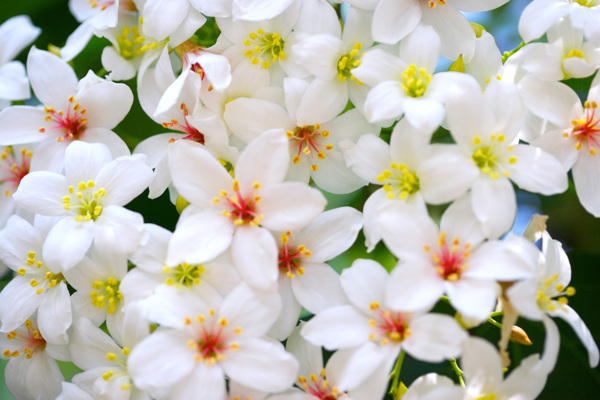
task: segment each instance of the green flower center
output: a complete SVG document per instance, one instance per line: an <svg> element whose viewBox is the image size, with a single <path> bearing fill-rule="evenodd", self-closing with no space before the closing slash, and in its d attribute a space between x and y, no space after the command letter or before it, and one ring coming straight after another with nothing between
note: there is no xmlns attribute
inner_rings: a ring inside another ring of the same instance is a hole
<svg viewBox="0 0 600 400"><path fill-rule="evenodd" d="M244 45L249 47L243 54L250 59L251 63L255 65L262 61L262 67L267 70L270 66L272 61L274 63L280 60L284 60L286 56L284 49L285 42L277 32L267 33L262 29L258 29L257 31L249 34L249 38L244 40Z"/></svg>
<svg viewBox="0 0 600 400"><path fill-rule="evenodd" d="M120 281L112 277L108 277L106 281L94 281L92 287L96 290L90 293L91 304L99 308L107 308L107 313L110 314L116 311L116 305L123 297L119 290Z"/></svg>
<svg viewBox="0 0 600 400"><path fill-rule="evenodd" d="M354 80L357 84L362 85L362 82L358 81L351 73L352 69L358 67L361 63L360 59L362 56L360 52L362 45L357 42L349 53L342 55L338 61L337 68L339 81L345 82L348 78Z"/></svg>
<svg viewBox="0 0 600 400"><path fill-rule="evenodd" d="M402 74L402 82L401 86L408 96L413 97L419 97L423 96L426 90L427 86L431 80L431 74L428 74L426 68L417 68L414 64L410 64L406 70Z"/></svg>
<svg viewBox="0 0 600 400"><path fill-rule="evenodd" d="M190 288L194 285L198 285L200 282L200 277L206 271L202 265L191 265L187 263L183 263L173 268L165 267L164 272L169 275L165 282L168 285L173 285L176 287L180 288L184 286Z"/></svg>
<svg viewBox="0 0 600 400"><path fill-rule="evenodd" d="M404 199L410 195L417 193L420 189L420 181L416 173L408 169L406 165L402 164L390 163L390 170L385 170L376 178L379 182L384 183L383 189L387 192L387 196L390 200L396 197Z"/></svg>

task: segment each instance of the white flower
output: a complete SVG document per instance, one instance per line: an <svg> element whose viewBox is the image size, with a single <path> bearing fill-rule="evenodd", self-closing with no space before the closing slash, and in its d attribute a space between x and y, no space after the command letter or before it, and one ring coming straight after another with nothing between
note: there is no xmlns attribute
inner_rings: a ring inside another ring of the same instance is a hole
<svg viewBox="0 0 600 400"><path fill-rule="evenodd" d="M471 86L462 87L463 91L447 102L447 123L452 136L461 150L465 158L472 160L472 167L480 173L471 188L472 206L475 214L481 223L487 237L496 238L509 230L513 223L516 213L516 197L511 181L515 182L520 188L533 192L549 195L564 192L568 186L566 171L555 157L539 148L518 143L518 134L523 124L524 111L522 103L514 85L505 85L501 82L491 81L482 95L478 88Z"/></svg>
<svg viewBox="0 0 600 400"><path fill-rule="evenodd" d="M323 213L314 220L307 226L297 231L289 231L282 233L278 242L279 248L278 264L279 270L278 289L283 301L283 310L278 320L270 331L270 335L280 339L285 339L297 323L302 307L314 314L333 306L347 304L347 299L341 288L339 280L339 274L325 263L346 251L355 241L362 226L362 214L351 207L340 207Z"/></svg>
<svg viewBox="0 0 600 400"><path fill-rule="evenodd" d="M170 0L167 2L160 0L146 0L141 11L144 24L144 33L161 41L168 38L172 47L176 47L192 36L206 21L206 17L193 7L190 7L190 0Z"/></svg>
<svg viewBox="0 0 600 400"><path fill-rule="evenodd" d="M56 264L44 262L45 258L42 249L46 236L56 221L52 218L37 216L33 226L21 217L15 215L10 218L6 226L0 233L0 250L2 254L2 260L18 274L3 289L0 293L0 318L1 326L0 331L9 332L21 325L37 311L37 320L41 334L48 342L58 344L67 344L66 330L70 327L72 319L70 297L66 282L61 270Z"/></svg>
<svg viewBox="0 0 600 400"><path fill-rule="evenodd" d="M373 40L370 35L370 14L357 9L351 8L348 13L341 37L335 36L331 33L321 33L304 37L293 49L303 67L315 76L307 88L297 108L297 115L302 117L300 125L311 125L332 119L345 109L349 99L361 111L367 89L354 75L353 71L360 65L363 52L372 46Z"/></svg>
<svg viewBox="0 0 600 400"><path fill-rule="evenodd" d="M442 217L439 229L427 215L417 212L409 205L397 202L387 204L380 209L379 221L384 241L391 252L401 260L392 273L387 290L387 301L390 306L400 310L410 311L427 310L434 306L443 294L447 294L451 304L463 315L481 321L485 320L493 310L500 291L496 280L509 281L530 276L530 269L527 263L515 254L503 242L495 241L484 242L484 235L470 207L470 200L468 196L464 196L451 204Z"/></svg>
<svg viewBox="0 0 600 400"><path fill-rule="evenodd" d="M129 154L126 144L111 130L125 117L133 101L131 90L125 85L106 81L89 72L86 77L79 81L71 67L63 60L48 52L32 48L28 56L27 67L33 91L44 107L18 106L9 107L0 113L0 143L4 145L42 142L54 139L53 143L45 143L44 152L53 154L61 159L68 144L75 140L105 143L115 156Z"/></svg>
<svg viewBox="0 0 600 400"><path fill-rule="evenodd" d="M475 34L468 21L459 11L476 12L494 9L505 3L509 0L489 0L485 1L477 0L380 0L373 13L373 38L378 42L393 44L398 42L415 29L421 21L432 26L442 39L442 55L452 60L457 59L462 53L464 60L470 60L473 54L475 45Z"/></svg>
<svg viewBox="0 0 600 400"><path fill-rule="evenodd" d="M522 360L519 366L514 369L505 380L501 358L496 349L484 339L473 337L465 340L463 353L460 364L465 376L466 385L465 390L465 399L530 400L535 400L544 388L549 371L545 371L537 353Z"/></svg>
<svg viewBox="0 0 600 400"><path fill-rule="evenodd" d="M582 78L592 75L600 65L600 48L594 43L584 40L583 31L573 27L567 15L547 31L548 43L537 43L529 53L523 67L528 72L543 80L561 80L573 78Z"/></svg>
<svg viewBox="0 0 600 400"><path fill-rule="evenodd" d="M297 373L298 365L294 357L284 351L280 343L262 338L279 313L281 305L278 294L253 292L247 285L242 283L223 300L215 299L209 300L201 298L189 291L176 291L168 287L159 288L148 300L149 317L160 324L160 328L137 345L132 351L128 361L128 369L137 387L145 389L171 388L171 399L187 399L194 397L210 400L222 400L225 396L225 375L231 381L265 392L282 391L291 385Z"/></svg>
<svg viewBox="0 0 600 400"><path fill-rule="evenodd" d="M331 193L340 194L353 192L366 183L346 167L338 145L341 140L355 141L362 135L369 133L375 135L379 134L379 128L367 122L363 116L356 109L348 111L330 120L317 120L315 124L303 125L303 121L307 119L313 120L312 111L318 109L318 103L301 111L298 107L309 85L306 81L287 77L284 81L286 110L275 103L258 99L239 98L226 104L223 116L226 122L235 135L244 141L249 142L267 130L276 129L286 132L289 142L289 148L292 155L286 180L308 183L311 178L318 187Z"/></svg>
<svg viewBox="0 0 600 400"><path fill-rule="evenodd" d="M160 56L163 47L166 41L158 41L150 36L145 36L139 21L139 15L133 12L121 11L117 27L110 28L95 33L98 35L106 38L114 45L104 47L102 53L101 59L103 67L108 71L110 71L109 78L115 80L128 80L133 78L142 66L150 63Z"/></svg>
<svg viewBox="0 0 600 400"><path fill-rule="evenodd" d="M30 97L29 82L26 77L25 70L21 62L16 61L12 61L24 48L32 43L39 34L41 30L33 25L27 16L16 16L5 21L0 27L0 110L9 105L11 100L22 100Z"/></svg>
<svg viewBox="0 0 600 400"><path fill-rule="evenodd" d="M289 161L287 137L282 132L270 131L251 142L240 156L236 165L233 178L218 160L202 147L191 143L176 142L170 148L169 161L174 184L183 197L191 203L183 212L170 242L167 263L172 266L183 263L196 264L214 259L231 245L232 258L241 278L253 287L274 290L277 277L277 246L272 235L267 229L280 232L297 229L308 224L323 210L326 200L320 192L298 182L283 182ZM196 171L205 171L201 175Z"/></svg>
<svg viewBox="0 0 600 400"><path fill-rule="evenodd" d="M596 40L600 38L600 26L596 23L600 17L600 2L597 0L534 0L524 8L519 21L519 31L525 42L529 42L538 38L548 31L550 27L560 20L561 17L569 16L575 28L583 30L588 39Z"/></svg>
<svg viewBox="0 0 600 400"><path fill-rule="evenodd" d="M3 357L9 358L9 362L5 365L4 376L6 386L16 398L26 400L34 400L46 398L54 398L61 393L61 382L65 380L53 356L58 354L65 355L63 351L48 344L39 331L35 320L27 319L24 324L7 334L0 335L0 347ZM59 358L65 361L69 358Z"/></svg>
<svg viewBox="0 0 600 400"><path fill-rule="evenodd" d="M80 141L75 141L67 148L65 158L65 175L42 171L28 174L22 181L14 197L17 204L28 210L43 215L62 217L50 231L44 245L46 262L68 269L80 261L93 243L108 245L113 252L131 253L135 250L143 235L142 217L138 214L121 207L132 200L146 188L152 178L152 173L149 167L145 164L143 155L125 156L113 160L107 147L101 144L90 144Z"/></svg>
<svg viewBox="0 0 600 400"><path fill-rule="evenodd" d="M173 286L180 289L189 289L201 293L208 290L215 290L224 296L240 283L240 278L231 264L227 253L213 261L200 264L192 264L184 263L170 267L166 262L168 245L173 233L154 224L146 224L145 229L148 234L148 239L130 258L131 262L135 264L136 268L130 270L123 279L119 288L124 297L126 303L146 298L154 292L158 286L163 285Z"/></svg>
<svg viewBox="0 0 600 400"><path fill-rule="evenodd" d="M527 105L535 114L552 123L552 128L531 143L558 157L566 171L572 168L573 179L579 200L585 209L596 217L600 216L600 188L597 184L596 174L600 169L600 142L598 138L600 134L600 114L597 109L600 99L600 74L597 74L592 83L586 102L582 105L578 95L571 89L562 83L554 82L543 82L535 78L531 78L522 83L526 90L524 97Z"/></svg>
<svg viewBox="0 0 600 400"><path fill-rule="evenodd" d="M114 327L110 332L112 337L108 335L85 318L78 319L74 324L69 349L73 357L73 363L85 371L74 376L71 380L96 398L129 399L150 399L147 395L133 385L128 373L127 364L129 354L136 344L149 335L149 330L147 322L142 316L138 308L127 307L122 324Z"/></svg>
<svg viewBox="0 0 600 400"><path fill-rule="evenodd" d="M434 73L439 55L440 37L430 26L420 25L403 40L400 46L399 58L381 49L371 50L365 53L358 67L353 70L354 77L372 87L367 96L364 106L368 121L388 124L404 115L415 128L427 131L434 131L444 119L445 112L444 105L446 94L455 85L469 85L472 81L468 75L455 72Z"/></svg>
<svg viewBox="0 0 600 400"><path fill-rule="evenodd" d="M413 205L418 209L426 211L425 203L434 204L442 204L454 200L465 192L475 179L476 173L470 166L470 161L463 158L454 145L429 145L431 133L417 130L408 123L407 119L402 119L394 128L389 145L382 140L372 135L363 135L355 145L348 141L340 143L348 166L358 175L376 185L384 185L368 198L363 207L365 218L364 232L366 240L367 251L371 252L382 237L377 220L377 214L381 206L389 202L402 201Z"/></svg>
<svg viewBox="0 0 600 400"><path fill-rule="evenodd" d="M594 368L598 365L600 357L599 350L590 331L577 313L568 304L568 297L575 294L575 288L568 286L571 278L571 267L567 256L560 243L550 237L545 231L542 237L542 250L543 256L537 264L537 274L529 279L515 283L505 292L512 306L521 314L527 318L538 321L542 320L546 328L546 347L551 348L555 347L557 353L559 344L558 331L555 324L548 316L561 318L571 326L588 351L590 367ZM548 365L549 372L554 366L556 356Z"/></svg>
<svg viewBox="0 0 600 400"><path fill-rule="evenodd" d="M466 334L454 319L447 315L399 312L389 301L384 291L389 281L389 275L381 265L371 260L356 260L351 267L342 272L341 281L342 287L351 304L328 308L315 316L302 328L301 333L304 338L313 344L325 347L327 350L346 349L340 362L344 364L345 375L336 383L340 391L352 390L362 383L376 370L380 370L386 380L394 361L402 349L414 358L428 362L440 362L445 359L455 357L459 354L462 341L466 338Z"/></svg>

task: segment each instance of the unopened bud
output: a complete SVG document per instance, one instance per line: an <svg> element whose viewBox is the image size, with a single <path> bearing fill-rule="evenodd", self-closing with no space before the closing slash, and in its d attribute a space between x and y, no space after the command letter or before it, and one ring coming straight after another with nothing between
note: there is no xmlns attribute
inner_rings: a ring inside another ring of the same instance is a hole
<svg viewBox="0 0 600 400"><path fill-rule="evenodd" d="M525 330L518 326L514 325L511 332L510 336L510 340L516 343L524 345L530 345L534 344L532 342L525 331Z"/></svg>

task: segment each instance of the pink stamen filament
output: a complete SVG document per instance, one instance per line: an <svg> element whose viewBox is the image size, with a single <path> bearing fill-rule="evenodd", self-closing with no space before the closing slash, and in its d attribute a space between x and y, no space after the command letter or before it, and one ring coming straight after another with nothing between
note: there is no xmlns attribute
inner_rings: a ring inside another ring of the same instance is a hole
<svg viewBox="0 0 600 400"><path fill-rule="evenodd" d="M409 333L408 327L403 315L401 312L394 312L389 310L385 311L378 308L373 310L380 320L374 327L380 331L380 335L386 336L388 338L397 341L402 341Z"/></svg>
<svg viewBox="0 0 600 400"><path fill-rule="evenodd" d="M440 252L432 255L436 270L443 279L453 281L457 280L466 268L466 260L470 255L470 244L465 244L461 251L458 238L454 238L452 247L449 248L444 234L440 234Z"/></svg>
<svg viewBox="0 0 600 400"><path fill-rule="evenodd" d="M328 382L321 376L319 376L315 382L311 380L312 386L305 382L302 386L303 390L309 394L321 400L336 400L338 397L338 395L333 393L330 387L324 382ZM341 394L345 396L345 393Z"/></svg>
<svg viewBox="0 0 600 400"><path fill-rule="evenodd" d="M114 5L115 1L113 0L100 1L92 0L88 0L88 4L89 3L91 8L95 8L99 6L102 11L106 9L108 7ZM128 8L123 8L126 9Z"/></svg>
<svg viewBox="0 0 600 400"><path fill-rule="evenodd" d="M600 129L597 127L600 122L600 118L596 119L595 113L596 109L595 103L590 104L586 102L585 117L580 120L573 121L574 128L571 133L574 136L578 136L577 148L582 148L583 141L587 141L588 148L591 154L597 153L593 146L595 146L600 149L600 144L595 136L600 136Z"/></svg>
<svg viewBox="0 0 600 400"><path fill-rule="evenodd" d="M331 144L321 144L319 138L322 137L324 138L329 136L329 131L320 131L320 124L312 126L297 127L295 131L288 131L287 133L290 143L290 150L297 147L297 153L293 160L294 163L300 163L301 155L303 153L310 156L313 168L316 169L315 154L316 152L316 158L321 159L325 157L323 150L331 150L332 146Z"/></svg>
<svg viewBox="0 0 600 400"><path fill-rule="evenodd" d="M51 107L45 107L46 117L43 119L47 122L57 124L47 130L61 129L67 132L62 136L57 136L57 141L79 139L85 128L84 126L88 120L83 116L87 113L85 109L80 109L79 104L74 103L74 97L70 96L68 100L69 102L69 107L65 116L62 110L57 111ZM39 132L43 133L46 132L46 128L40 128Z"/></svg>
<svg viewBox="0 0 600 400"><path fill-rule="evenodd" d="M254 194L254 189L260 189L260 182L254 182L247 196L245 198L240 192L239 183L236 179L232 183L233 194L229 195L227 191L223 190L220 193L220 197L213 198L213 204L222 206L222 215L227 218L231 218L234 224L237 225L249 224L254 226L258 226L263 217L256 211L256 206L261 200L260 196Z"/></svg>
<svg viewBox="0 0 600 400"><path fill-rule="evenodd" d="M34 329L30 322L27 328L27 334L22 334L18 332L14 331L8 334L8 338L16 341L22 343L17 349L10 353L10 357L16 357L21 354L25 354L28 359L37 351L45 348L46 342L40 334L38 329ZM7 356L7 351L5 351L4 355Z"/></svg>
<svg viewBox="0 0 600 400"><path fill-rule="evenodd" d="M189 114L187 109L185 103L181 103L180 107L181 111L182 109L185 126L181 124L175 119L173 119L169 122L164 122L163 127L172 129L189 134L181 139L186 140L190 140L205 145L205 139L204 135L197 129L189 124L187 118ZM177 139L170 139L170 143L174 142Z"/></svg>
<svg viewBox="0 0 600 400"><path fill-rule="evenodd" d="M26 152L21 154L20 165L14 156L12 149L8 151L5 151L0 159L6 161L6 165L0 164L0 171L6 173L7 177L0 179L0 184L7 182L12 182L11 185L10 192L14 192L20 183L21 180L29 173L30 165L30 156Z"/></svg>

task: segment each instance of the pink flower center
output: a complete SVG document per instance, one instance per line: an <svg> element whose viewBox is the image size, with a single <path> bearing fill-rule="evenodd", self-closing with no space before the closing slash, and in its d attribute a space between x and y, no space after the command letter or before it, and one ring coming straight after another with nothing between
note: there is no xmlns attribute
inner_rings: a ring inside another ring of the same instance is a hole
<svg viewBox="0 0 600 400"><path fill-rule="evenodd" d="M36 351L45 349L46 342L42 337L38 329L34 329L32 321L28 319L25 321L26 333L21 329L18 331L11 331L6 336L8 340L13 341L16 346L15 350L5 349L2 354L7 358L12 357L17 357L23 353L27 359L31 359L33 355Z"/></svg>
<svg viewBox="0 0 600 400"><path fill-rule="evenodd" d="M379 340L380 345L386 345L390 340L397 343L401 342L410 335L410 330L406 319L406 315L400 312L389 310L382 310L379 303L375 301L370 304L370 308L378 318L369 320L369 325L377 331L369 335L369 340Z"/></svg>
<svg viewBox="0 0 600 400"><path fill-rule="evenodd" d="M316 171L319 167L314 158L321 160L325 158L325 152L322 150L330 150L333 148L332 144L322 144L321 142L322 138L326 138L330 135L328 131L321 131L319 123L313 126L308 126L298 127L293 131L287 131L287 135L290 143L290 150L297 148L297 154L293 156L292 160L294 164L300 163L302 154L309 156L311 161L311 170Z"/></svg>
<svg viewBox="0 0 600 400"><path fill-rule="evenodd" d="M227 218L231 218L235 225L249 224L257 227L264 217L256 211L256 206L261 200L260 196L254 194L254 191L260 189L260 182L254 182L252 186L252 190L245 196L241 194L238 180L233 180L232 185L233 193L231 194L223 189L220 193L220 197L213 198L213 204L223 206L222 215Z"/></svg>
<svg viewBox="0 0 600 400"><path fill-rule="evenodd" d="M68 99L69 105L66 114L61 110L57 111L51 107L45 107L46 116L44 118L45 122L55 124L47 130L60 130L62 133L57 137L57 141L63 141L64 139L71 140L79 139L85 128L85 124L88 120L83 116L87 113L85 109L80 109L79 103L75 103L75 97L70 95ZM46 128L42 127L38 131L45 134Z"/></svg>
<svg viewBox="0 0 600 400"><path fill-rule="evenodd" d="M304 391L318 399L323 400L335 400L346 396L346 393L340 393L336 386L330 386L328 381L325 377L325 369L322 369L320 375L312 374L307 378L303 376L299 376L297 381Z"/></svg>
<svg viewBox="0 0 600 400"><path fill-rule="evenodd" d="M470 255L470 251L471 245L468 243L461 246L458 238L453 238L451 246L448 246L444 232L441 232L438 240L439 246L439 253L432 253L432 257L436 271L443 279L450 281L455 281L459 279L462 272L467 269L468 266L466 262ZM428 246L426 246L424 251L429 252L430 250Z"/></svg>
<svg viewBox="0 0 600 400"><path fill-rule="evenodd" d="M205 145L205 139L204 134L190 124L187 118L189 114L187 109L185 103L181 103L180 108L182 110L184 122L185 125L180 124L177 119L173 119L169 122L163 122L163 127L168 128L186 133L188 135L180 139L190 140ZM173 143L177 140L173 138L169 140L169 143Z"/></svg>
<svg viewBox="0 0 600 400"><path fill-rule="evenodd" d="M584 143L586 143L590 155L595 155L600 147L597 137L600 136L600 129L598 126L600 119L595 114L597 107L597 102L585 102L585 113L583 117L578 120L572 120L573 127L572 131L563 135L564 137L573 136L577 138L576 148L579 150L582 148Z"/></svg>
<svg viewBox="0 0 600 400"><path fill-rule="evenodd" d="M280 272L285 273L289 278L293 278L296 276L300 276L304 274L304 269L302 266L302 258L307 258L311 256L311 252L306 249L304 245L295 246L290 246L289 239L291 231L281 234L281 241L282 245L279 250L278 265Z"/></svg>
<svg viewBox="0 0 600 400"><path fill-rule="evenodd" d="M0 184L10 182L10 189L5 190L4 194L9 197L16 189L19 185L21 180L29 173L30 166L30 162L32 155L32 151L22 147L19 153L20 157L16 155L12 146L6 146L0 156Z"/></svg>
<svg viewBox="0 0 600 400"><path fill-rule="evenodd" d="M204 315L196 315L195 322L190 318L186 317L184 320L185 325L190 327L192 331L194 339L190 339L187 343L188 347L196 351L195 358L196 362L204 362L208 365L212 365L225 359L227 350L238 350L239 344L230 339L242 333L242 328L238 326L231 330L227 317L216 318L214 310L210 309L206 318Z"/></svg>
<svg viewBox="0 0 600 400"><path fill-rule="evenodd" d="M436 271L443 279L454 282L459 279L462 272L467 269L467 265L466 261L470 255L471 244L467 243L461 247L459 238L454 238L452 241L452 246L448 246L445 232L440 232L440 236L438 240L439 247L439 252L431 254ZM430 252L429 246L425 246L425 252Z"/></svg>

